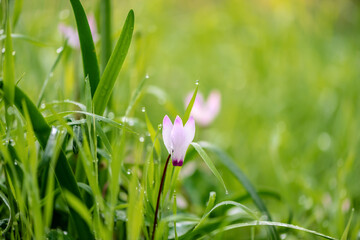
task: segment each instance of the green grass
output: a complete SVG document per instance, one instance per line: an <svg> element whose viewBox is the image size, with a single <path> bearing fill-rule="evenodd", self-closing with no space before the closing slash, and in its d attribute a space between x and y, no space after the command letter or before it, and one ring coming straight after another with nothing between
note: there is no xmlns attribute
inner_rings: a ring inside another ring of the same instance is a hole
<svg viewBox="0 0 360 240"><path fill-rule="evenodd" d="M155 239L355 239L360 233L360 195L359 180L360 58L359 52L360 4L355 0L333 1L302 1L294 2L275 0L238 1L234 0L214 1L113 1L107 0L77 1L16 0L0 2L1 47L0 107L0 237L6 239L151 239L156 203L167 152L162 140L161 125L165 113L173 120L177 114L188 120L192 104L187 110L183 100L190 91L207 96L213 88L221 92L221 110L215 121L205 128L197 125L194 143L189 147L183 168L168 166L161 198ZM79 29L81 49L72 49L58 30L59 22ZM93 42L86 16L95 15L100 41Z"/></svg>

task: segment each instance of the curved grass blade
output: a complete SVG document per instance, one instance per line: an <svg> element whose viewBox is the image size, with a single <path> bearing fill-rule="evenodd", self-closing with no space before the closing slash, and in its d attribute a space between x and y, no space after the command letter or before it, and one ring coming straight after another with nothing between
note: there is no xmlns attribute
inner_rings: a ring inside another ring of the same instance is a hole
<svg viewBox="0 0 360 240"><path fill-rule="evenodd" d="M69 192L68 191L64 191L63 193L68 204L74 209L76 209L77 212L88 225L91 229L92 227L92 220L91 215L86 207L81 200Z"/></svg>
<svg viewBox="0 0 360 240"><path fill-rule="evenodd" d="M46 122L44 118L38 110L34 104L23 91L19 88L15 86L15 106L19 109L22 114L24 114L24 110L22 104L25 103L33 128L35 134L42 148L45 149L51 130L50 126ZM78 198L81 199L80 191L79 190L75 178L65 155L63 151L60 151L59 157L55 167L55 173L58 181L62 189L66 189ZM73 221L76 226L76 228L81 234L84 238L89 239L94 239L93 235L87 225L74 209L70 207L70 214L74 221ZM0 89L3 89L3 83L4 82L0 81Z"/></svg>
<svg viewBox="0 0 360 240"><path fill-rule="evenodd" d="M4 236L4 235L9 229L10 228L13 217L12 212L10 206L10 204L7 198L3 192L1 190L0 193L0 197L8 209L9 213L9 218L6 226L4 230L0 230L0 235L3 236Z"/></svg>
<svg viewBox="0 0 360 240"><path fill-rule="evenodd" d="M217 155L221 163L227 167L230 171L238 180L243 186L250 195L258 209L271 221L271 216L266 206L263 201L258 194L255 188L245 175L229 156L223 151L219 148L209 143L205 142L200 142L200 145L206 149L210 150L211 151ZM280 239L278 234L276 230L273 226L269 225L269 233L271 237L271 239Z"/></svg>
<svg viewBox="0 0 360 240"><path fill-rule="evenodd" d="M354 209L352 209L349 220L345 229L342 235L341 240L347 240L348 238L348 234L352 220L354 212Z"/></svg>
<svg viewBox="0 0 360 240"><path fill-rule="evenodd" d="M100 75L98 63L94 44L88 21L84 10L79 0L70 0L72 6L76 21L78 32L83 61L84 75L89 77L91 92L93 98L100 79Z"/></svg>
<svg viewBox="0 0 360 240"><path fill-rule="evenodd" d="M192 142L191 144L199 154L206 164L223 186L227 194L228 191L224 182L220 174L213 163L210 158L206 153L204 150L198 143Z"/></svg>
<svg viewBox="0 0 360 240"><path fill-rule="evenodd" d="M23 1L24 0L15 0L14 8L13 13L13 20L12 25L14 29L19 19L21 11L22 11Z"/></svg>
<svg viewBox="0 0 360 240"><path fill-rule="evenodd" d="M18 34L14 33L12 34L11 35L12 39L18 39L23 40L38 46L43 47L56 47L50 44L46 43L45 43L30 37L22 34ZM0 41L6 39L6 35L0 35Z"/></svg>
<svg viewBox="0 0 360 240"><path fill-rule="evenodd" d="M226 205L225 206L231 205L234 206L239 207L251 217L255 219L257 219L254 212L245 206L239 203L232 201L224 201L222 202L217 204L207 212L204 215L195 227L194 230L195 230L199 227L200 227L210 214L212 212L219 207Z"/></svg>
<svg viewBox="0 0 360 240"><path fill-rule="evenodd" d="M282 223L277 222L263 221L252 221L254 222L242 223L241 223L229 225L221 229L213 231L209 234L213 235L217 234L221 232L230 230L238 228L248 227L257 226L263 226L282 227L287 228L295 230L301 231L312 234L313 235L321 237L326 239L335 240L335 238L328 236L318 232L301 227L295 225ZM205 237L205 236L201 238L201 239Z"/></svg>
<svg viewBox="0 0 360 240"><path fill-rule="evenodd" d="M63 45L60 49L61 50L57 51L58 54L56 59L50 70L50 71L45 80L42 86L37 103L37 107L39 108L44 95L45 89L56 67L60 61L60 60L67 45L67 41L65 41Z"/></svg>
<svg viewBox="0 0 360 240"><path fill-rule="evenodd" d="M190 116L191 111L193 107L197 94L199 85L197 81L196 83L196 87L192 97L187 107L183 118L183 122L186 123L188 120Z"/></svg>
<svg viewBox="0 0 360 240"><path fill-rule="evenodd" d="M113 88L117 77L120 71L128 51L131 42L134 26L134 14L133 10L130 10L127 17L125 22L120 36L113 52L106 67L102 76L98 87L93 98L94 102L94 110L96 114L101 115L104 113L105 109L110 97Z"/></svg>

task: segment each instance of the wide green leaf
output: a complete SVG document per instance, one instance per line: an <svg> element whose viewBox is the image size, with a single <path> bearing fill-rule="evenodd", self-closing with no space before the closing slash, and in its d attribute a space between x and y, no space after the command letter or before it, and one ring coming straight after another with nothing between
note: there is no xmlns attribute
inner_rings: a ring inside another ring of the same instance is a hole
<svg viewBox="0 0 360 240"><path fill-rule="evenodd" d="M115 83L117 77L120 71L128 51L131 42L134 26L134 13L131 9L127 17L120 36L113 52L106 67L102 76L98 87L93 98L94 102L94 110L97 115L102 115L110 98L111 93Z"/></svg>
<svg viewBox="0 0 360 240"><path fill-rule="evenodd" d="M93 97L97 87L99 83L100 75L98 63L94 44L93 39L87 18L84 10L79 0L70 0L72 6L76 21L77 26L81 49L83 62L84 75L89 77L90 84L91 88L91 93Z"/></svg>

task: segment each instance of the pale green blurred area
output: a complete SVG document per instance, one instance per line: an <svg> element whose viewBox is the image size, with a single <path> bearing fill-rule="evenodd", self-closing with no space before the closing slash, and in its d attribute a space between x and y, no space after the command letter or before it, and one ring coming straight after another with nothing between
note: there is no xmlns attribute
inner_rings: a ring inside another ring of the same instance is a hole
<svg viewBox="0 0 360 240"><path fill-rule="evenodd" d="M112 106L117 117L123 115L132 92L146 73L150 76L147 86L154 85L164 90L177 112L169 112L163 103L152 96L145 95L134 114L141 119L140 109L144 105L154 125L160 124L165 113L173 117L184 114L184 97L195 88L195 80L200 80L200 90L206 97L212 89L218 89L222 94L222 107L219 115L209 128L197 130L196 141L209 141L218 145L230 154L258 189L277 192L283 198L281 202L265 199L276 221L286 221L288 206L294 211L293 223L340 238L349 216L349 209L355 207L355 218L351 232L352 240L359 230L360 188L360 154L359 150L360 90L360 2L355 0L333 1L275 1L206 0L192 1L139 0L135 1L113 1L112 30L114 44L129 9L134 9L136 18L134 40L114 91ZM14 39L14 47L16 54L16 77L26 73L19 85L35 100L56 56L56 49L64 43L58 28L60 22L75 26L74 18L69 1L25 0L18 26L13 31L38 40L50 46L38 46L22 40ZM82 73L81 57L79 49L68 52L56 70L45 95L46 101L68 98L76 100L74 81L81 81ZM203 164L199 163L194 185L186 187L193 197L193 204L204 205L211 190L216 190L222 195L222 190L214 178L213 184L203 183L201 176L206 176L206 182L212 181ZM243 189L224 169L222 173L230 190L230 196L243 193ZM83 1L87 13L92 13L98 18L98 1ZM98 55L101 46L97 44Z"/></svg>

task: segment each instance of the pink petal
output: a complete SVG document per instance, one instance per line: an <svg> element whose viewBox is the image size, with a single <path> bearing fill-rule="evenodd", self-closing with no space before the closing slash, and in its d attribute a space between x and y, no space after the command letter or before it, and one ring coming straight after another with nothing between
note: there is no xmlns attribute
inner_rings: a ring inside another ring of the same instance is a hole
<svg viewBox="0 0 360 240"><path fill-rule="evenodd" d="M195 121L193 117L191 116L185 125L184 128L185 133L186 137L185 142L188 143L188 147L193 140L195 135Z"/></svg>
<svg viewBox="0 0 360 240"><path fill-rule="evenodd" d="M93 39L94 43L98 41L99 40L99 36L97 30L96 22L94 17L93 15L89 15L88 17L88 21L91 32Z"/></svg>
<svg viewBox="0 0 360 240"><path fill-rule="evenodd" d="M173 165L176 166L182 166L185 156L187 150L194 137L195 133L195 122L192 116L190 118L186 124L185 127L182 125L182 121L180 117L177 116L176 120L175 120L173 129L171 134L172 146L172 155Z"/></svg>
<svg viewBox="0 0 360 240"><path fill-rule="evenodd" d="M171 153L171 145L172 147L171 138L171 134L173 127L173 125L171 121L167 115L166 114L163 120L163 129L162 131L163 139L165 146L169 153Z"/></svg>
<svg viewBox="0 0 360 240"><path fill-rule="evenodd" d="M214 91L211 92L208 98L206 105L207 110L210 116L211 115L214 119L218 113L219 113L221 105L221 95L219 91L214 90Z"/></svg>
<svg viewBox="0 0 360 240"><path fill-rule="evenodd" d="M60 23L58 27L60 32L64 35L65 38L68 39L68 45L72 47L73 48L78 48L80 47L79 42L78 34L77 33L74 28L73 28L69 26L63 25L65 24Z"/></svg>

